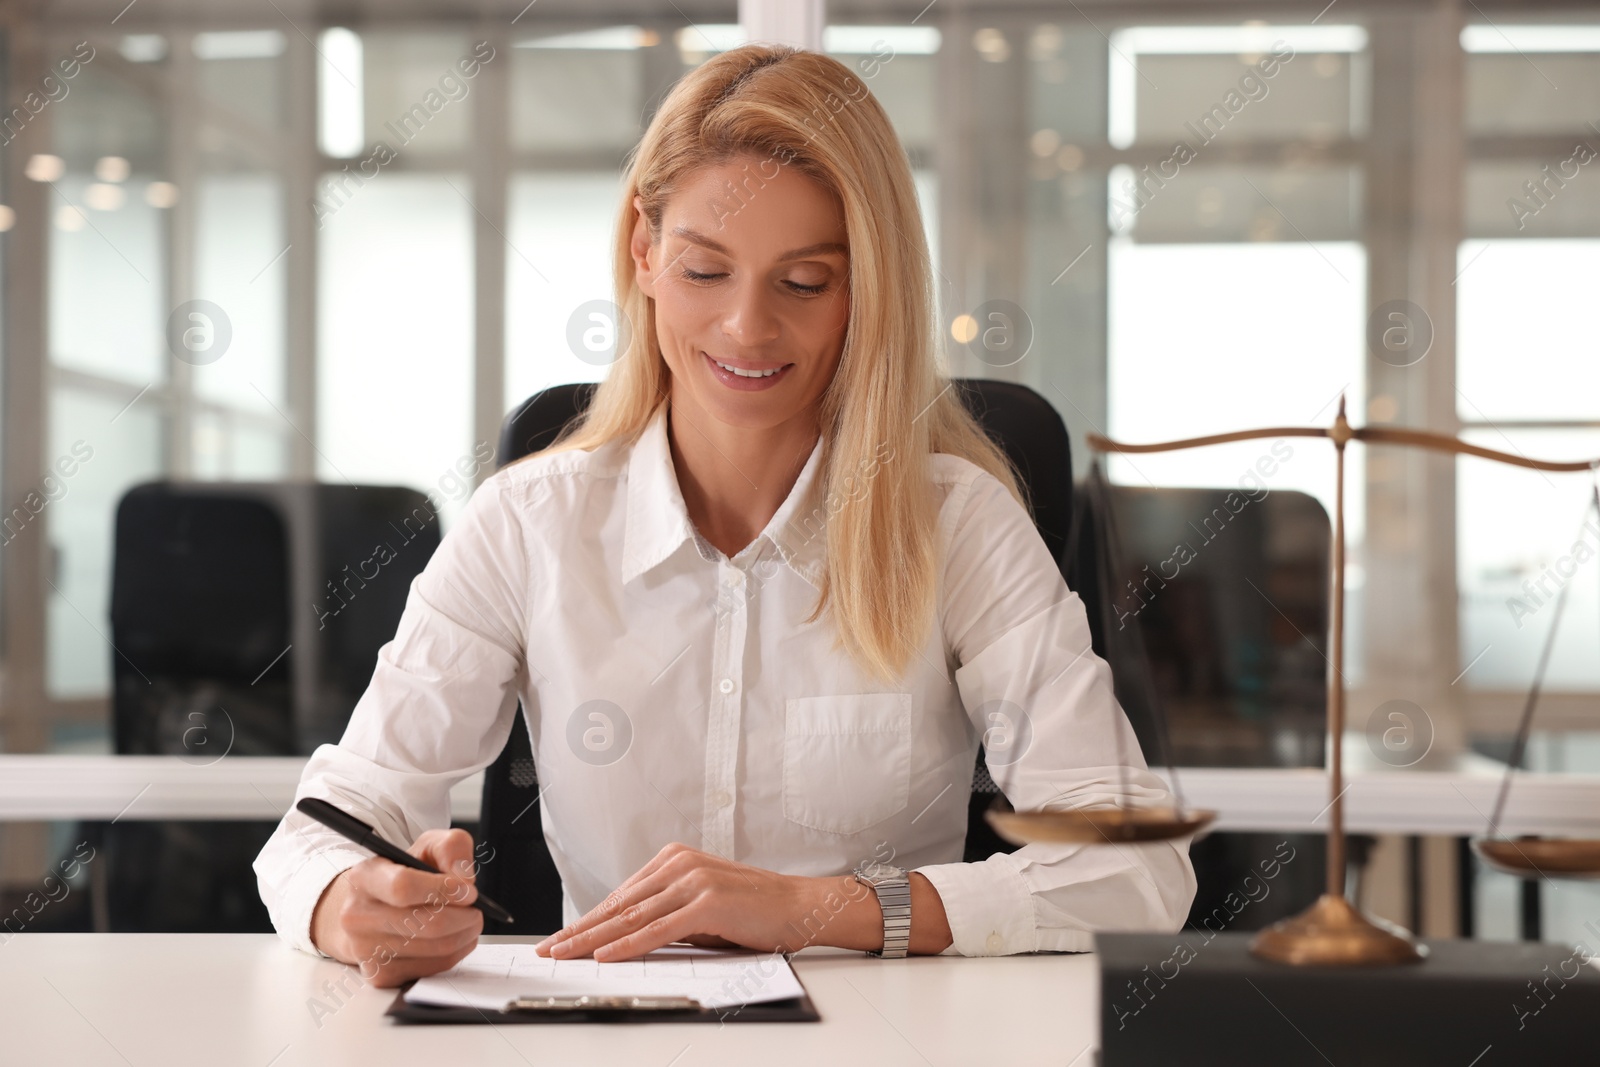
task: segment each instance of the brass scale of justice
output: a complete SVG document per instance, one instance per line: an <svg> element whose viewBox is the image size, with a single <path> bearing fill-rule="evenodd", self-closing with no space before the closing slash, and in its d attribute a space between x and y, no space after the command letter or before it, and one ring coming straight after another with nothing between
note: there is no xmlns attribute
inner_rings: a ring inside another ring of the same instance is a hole
<svg viewBox="0 0 1600 1067"><path fill-rule="evenodd" d="M1327 688L1330 818L1326 847L1327 883L1325 893L1305 911L1262 930L1251 943L1252 954L1288 965L1315 967L1399 964L1420 961L1427 951L1410 933L1384 920L1362 914L1345 896L1342 744L1345 716L1343 641L1345 547L1344 500L1345 446L1352 440L1472 456L1548 472L1593 472L1597 482L1584 516L1592 509L1600 515L1600 461L1550 462L1495 451L1435 433L1392 427L1351 427L1342 398L1332 427L1285 427L1240 431L1152 444L1124 444L1094 433L1087 440L1096 453L1151 453L1191 449L1245 440L1288 437L1321 437L1331 440L1336 450L1336 502L1331 575L1330 652ZM1187 808L1169 759L1175 806L1154 808L1118 807L1014 811L1001 791L985 816L996 832L1012 843L1049 842L1095 845L1167 840L1194 834L1216 820L1215 811ZM1563 585L1486 836L1473 842L1474 849L1491 866L1518 877L1600 878L1600 840L1549 838L1506 839L1496 836L1513 775L1522 763L1542 682L1561 617L1567 587ZM1097 455L1087 483L1091 496L1098 494L1107 526L1102 541L1102 563L1114 565L1116 535L1101 459ZM1165 748L1169 732L1151 681L1142 679L1152 709L1158 739Z"/></svg>

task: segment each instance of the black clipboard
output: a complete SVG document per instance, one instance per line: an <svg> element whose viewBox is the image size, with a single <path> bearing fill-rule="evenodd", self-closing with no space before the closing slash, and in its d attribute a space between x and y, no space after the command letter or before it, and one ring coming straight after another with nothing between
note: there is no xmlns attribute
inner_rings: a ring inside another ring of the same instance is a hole
<svg viewBox="0 0 1600 1067"><path fill-rule="evenodd" d="M404 993L413 983L406 983L384 1014L399 1024L534 1024L545 1023L778 1022L821 1022L821 1017L807 992L800 997L754 1004L736 1005L714 1009L707 1008L569 1007L493 1011L470 1007L449 1007L406 1002ZM795 978L804 986L797 973Z"/></svg>

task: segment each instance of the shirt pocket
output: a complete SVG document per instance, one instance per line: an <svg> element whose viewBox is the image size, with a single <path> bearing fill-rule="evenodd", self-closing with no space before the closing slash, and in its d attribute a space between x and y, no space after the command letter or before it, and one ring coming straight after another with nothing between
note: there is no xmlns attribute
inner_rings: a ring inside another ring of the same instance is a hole
<svg viewBox="0 0 1600 1067"><path fill-rule="evenodd" d="M837 834L855 834L903 810L908 803L911 747L911 696L908 692L789 698L785 711L783 810L787 820L814 829Z"/></svg>

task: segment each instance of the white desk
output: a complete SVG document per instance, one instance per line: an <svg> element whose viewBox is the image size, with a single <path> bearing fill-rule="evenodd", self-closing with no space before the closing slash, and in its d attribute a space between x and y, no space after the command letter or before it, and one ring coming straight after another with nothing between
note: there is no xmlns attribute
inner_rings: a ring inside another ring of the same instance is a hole
<svg viewBox="0 0 1600 1067"><path fill-rule="evenodd" d="M867 1063L889 1065L1053 1064L1087 1067L1098 1032L1097 970L1092 956L1053 954L986 958L922 957L890 962L832 948L806 949L794 963L823 1019L820 1023L598 1024L399 1026L382 1017L395 992L363 986L331 1015L314 1018L307 1002L349 969L298 953L271 935L19 934L0 942L0 1062L10 1064L290 1067L316 1064L397 1067L472 1064L477 1067L571 1064L673 1067L712 1064L802 1065Z"/></svg>
<svg viewBox="0 0 1600 1067"><path fill-rule="evenodd" d="M121 757L74 755L0 755L0 820L104 820L207 819L276 821L290 806L305 758L228 757L204 765L173 757ZM1483 833L1502 778L1488 760L1474 760L1448 771L1355 771L1349 775L1345 801L1346 827L1353 833L1472 835ZM1313 769L1179 768L1179 779L1189 805L1218 810L1217 831L1315 832L1327 829L1328 790L1325 772ZM1507 832L1600 837L1600 775L1519 775L1513 788L1503 829ZM482 779L474 775L452 790L452 807L458 821L477 819Z"/></svg>

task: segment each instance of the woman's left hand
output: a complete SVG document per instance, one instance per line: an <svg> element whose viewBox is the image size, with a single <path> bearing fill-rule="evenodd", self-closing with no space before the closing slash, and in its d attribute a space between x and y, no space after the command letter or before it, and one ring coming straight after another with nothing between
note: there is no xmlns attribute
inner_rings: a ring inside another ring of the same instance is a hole
<svg viewBox="0 0 1600 1067"><path fill-rule="evenodd" d="M569 958L592 954L602 962L634 958L676 941L711 947L744 947L766 951L795 951L818 940L818 920L844 922L843 905L823 906L829 895L849 893L846 881L871 894L852 878L825 878L785 875L723 859L679 843L668 844L648 863L578 921L543 940L535 948L540 955Z"/></svg>

